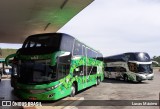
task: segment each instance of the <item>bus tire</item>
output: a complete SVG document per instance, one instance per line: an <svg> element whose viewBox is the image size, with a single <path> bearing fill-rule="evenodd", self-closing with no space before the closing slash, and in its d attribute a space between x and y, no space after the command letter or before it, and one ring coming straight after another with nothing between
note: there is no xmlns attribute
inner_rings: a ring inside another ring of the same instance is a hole
<svg viewBox="0 0 160 109"><path fill-rule="evenodd" d="M70 97L74 97L76 94L76 88L74 82L71 87L71 92Z"/></svg>
<svg viewBox="0 0 160 109"><path fill-rule="evenodd" d="M125 74L123 78L124 78L124 81L128 82L128 76Z"/></svg>

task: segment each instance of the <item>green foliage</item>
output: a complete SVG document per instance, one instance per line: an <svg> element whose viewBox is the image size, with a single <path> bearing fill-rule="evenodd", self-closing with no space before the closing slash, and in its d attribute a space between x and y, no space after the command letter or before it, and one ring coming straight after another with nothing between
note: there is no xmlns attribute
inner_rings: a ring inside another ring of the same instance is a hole
<svg viewBox="0 0 160 109"><path fill-rule="evenodd" d="M16 53L17 49L1 49L0 53L1 51L0 56L0 58L6 58L8 55Z"/></svg>
<svg viewBox="0 0 160 109"><path fill-rule="evenodd" d="M158 62L159 64L158 65L154 63L153 64L154 67L160 67L160 56L154 56L152 60Z"/></svg>

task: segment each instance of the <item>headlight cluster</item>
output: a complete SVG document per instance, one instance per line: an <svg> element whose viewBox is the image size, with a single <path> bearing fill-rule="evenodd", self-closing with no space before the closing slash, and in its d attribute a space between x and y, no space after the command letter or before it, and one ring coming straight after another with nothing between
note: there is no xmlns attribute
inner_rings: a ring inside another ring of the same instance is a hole
<svg viewBox="0 0 160 109"><path fill-rule="evenodd" d="M29 90L29 92L33 94L42 93L48 91L50 91L56 88L60 85L62 85L60 84L62 83L58 84L54 86L44 89L40 90Z"/></svg>
<svg viewBox="0 0 160 109"><path fill-rule="evenodd" d="M45 89L45 90L49 91L54 89L58 87L58 86L62 84L63 83L60 83L56 85Z"/></svg>

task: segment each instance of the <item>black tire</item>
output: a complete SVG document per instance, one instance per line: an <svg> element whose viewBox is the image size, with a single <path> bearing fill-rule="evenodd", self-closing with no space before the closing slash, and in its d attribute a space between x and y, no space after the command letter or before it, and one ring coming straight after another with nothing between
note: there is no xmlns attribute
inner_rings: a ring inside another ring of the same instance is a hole
<svg viewBox="0 0 160 109"><path fill-rule="evenodd" d="M13 87L14 89L15 83L12 77L11 78L11 82L10 80L11 87Z"/></svg>
<svg viewBox="0 0 160 109"><path fill-rule="evenodd" d="M124 78L124 81L128 82L128 76L125 74L123 78Z"/></svg>
<svg viewBox="0 0 160 109"><path fill-rule="evenodd" d="M139 83L140 83L143 81L141 80L136 81Z"/></svg>
<svg viewBox="0 0 160 109"><path fill-rule="evenodd" d="M76 94L76 88L74 82L71 87L71 92L70 97L74 97Z"/></svg>
<svg viewBox="0 0 160 109"><path fill-rule="evenodd" d="M141 83L142 82L142 78L141 78L138 76L136 76L136 82Z"/></svg>

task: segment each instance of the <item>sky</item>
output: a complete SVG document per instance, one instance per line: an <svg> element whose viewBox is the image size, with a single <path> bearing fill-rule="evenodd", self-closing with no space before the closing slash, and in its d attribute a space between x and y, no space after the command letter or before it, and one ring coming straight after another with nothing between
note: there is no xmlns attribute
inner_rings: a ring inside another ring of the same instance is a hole
<svg viewBox="0 0 160 109"><path fill-rule="evenodd" d="M96 0L92 3L72 19L63 27L58 31L72 35L80 41L93 48L101 52L104 56L108 56L122 53L127 52L148 52L151 57L160 55L160 4L160 0ZM20 45L12 45L13 48L20 47L22 46ZM0 46L7 47L7 45L5 44L0 44Z"/></svg>
<svg viewBox="0 0 160 109"><path fill-rule="evenodd" d="M63 27L59 30L59 32L63 32L72 35L81 41L93 48L100 51L104 56L108 56L122 53L127 52L148 52L151 57L160 55L160 0L96 0L76 16Z"/></svg>

